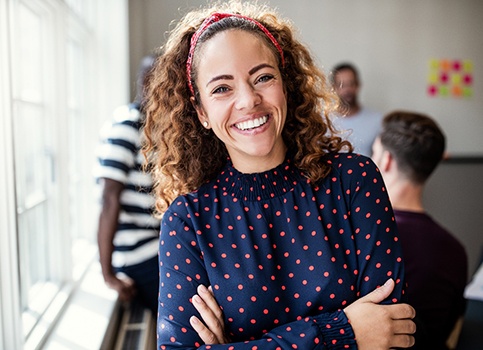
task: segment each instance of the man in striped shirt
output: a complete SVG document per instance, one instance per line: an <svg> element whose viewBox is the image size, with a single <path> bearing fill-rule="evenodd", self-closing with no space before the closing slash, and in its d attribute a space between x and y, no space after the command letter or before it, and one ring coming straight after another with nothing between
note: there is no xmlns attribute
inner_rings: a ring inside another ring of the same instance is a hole
<svg viewBox="0 0 483 350"><path fill-rule="evenodd" d="M95 175L102 187L102 199L98 230L99 257L103 276L107 285L117 291L121 301L138 300L156 315L157 311L158 275L157 256L158 252L159 220L153 216L154 199L151 194L152 186L152 179L150 174L143 171L144 158L141 152L141 128L145 120L138 102L119 107L114 111L113 120L101 130L102 142L98 150L98 164L95 170ZM150 62L143 62L140 78L144 80L143 72L147 72L154 58L144 58Z"/></svg>

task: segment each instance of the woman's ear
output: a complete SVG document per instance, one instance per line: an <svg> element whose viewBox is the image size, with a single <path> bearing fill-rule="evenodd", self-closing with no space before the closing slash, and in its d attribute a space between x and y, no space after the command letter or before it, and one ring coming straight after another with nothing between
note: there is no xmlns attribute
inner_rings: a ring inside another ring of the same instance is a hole
<svg viewBox="0 0 483 350"><path fill-rule="evenodd" d="M201 105L202 104L196 103L195 97L191 96L193 97L190 97L190 100L197 114L198 119L203 126L204 127L208 129L209 128L209 124L208 119Z"/></svg>

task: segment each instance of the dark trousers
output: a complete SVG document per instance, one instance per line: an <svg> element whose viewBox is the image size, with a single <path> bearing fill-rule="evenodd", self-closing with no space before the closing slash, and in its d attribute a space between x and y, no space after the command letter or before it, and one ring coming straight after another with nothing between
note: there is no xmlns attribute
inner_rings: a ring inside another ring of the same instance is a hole
<svg viewBox="0 0 483 350"><path fill-rule="evenodd" d="M155 319L157 318L158 300L159 280L158 257L156 256L146 261L135 265L118 268L117 267L116 272L122 272L134 280L137 291L136 299L147 308L151 310Z"/></svg>

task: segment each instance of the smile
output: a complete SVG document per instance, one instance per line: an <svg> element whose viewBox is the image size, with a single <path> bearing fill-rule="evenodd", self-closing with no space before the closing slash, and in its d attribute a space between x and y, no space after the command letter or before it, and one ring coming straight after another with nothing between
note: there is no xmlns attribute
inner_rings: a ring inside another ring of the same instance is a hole
<svg viewBox="0 0 483 350"><path fill-rule="evenodd" d="M242 122L241 123L235 124L235 127L242 131L252 129L260 126L265 124L268 120L268 116L267 115L255 119Z"/></svg>

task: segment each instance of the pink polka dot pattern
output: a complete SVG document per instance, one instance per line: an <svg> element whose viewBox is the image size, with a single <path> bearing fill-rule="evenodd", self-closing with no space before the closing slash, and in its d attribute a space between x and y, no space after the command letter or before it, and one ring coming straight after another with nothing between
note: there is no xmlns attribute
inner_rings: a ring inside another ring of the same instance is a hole
<svg viewBox="0 0 483 350"><path fill-rule="evenodd" d="M242 174L228 164L218 177L195 192L176 199L165 214L161 225L160 248L160 278L158 328L158 349L190 349L200 347L203 343L189 324L190 316L198 314L190 302L199 284L212 285L217 300L224 312L225 327L234 343L207 347L214 349L356 349L354 333L341 309L385 282L390 277L396 281L395 291L388 299L388 303L399 302L403 292L403 266L394 217L383 182L378 170L369 158L353 154L340 153L328 156L326 160L333 168L327 178L313 186L289 160L269 171L255 174Z"/></svg>

